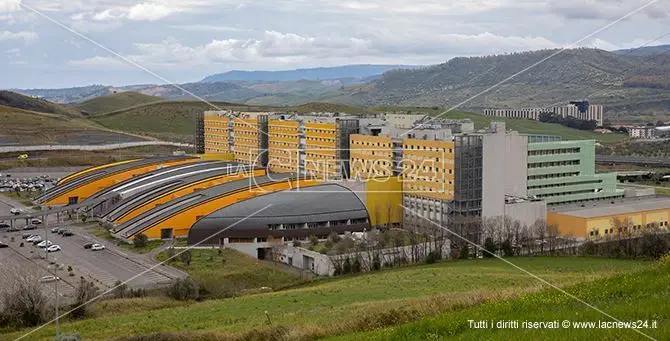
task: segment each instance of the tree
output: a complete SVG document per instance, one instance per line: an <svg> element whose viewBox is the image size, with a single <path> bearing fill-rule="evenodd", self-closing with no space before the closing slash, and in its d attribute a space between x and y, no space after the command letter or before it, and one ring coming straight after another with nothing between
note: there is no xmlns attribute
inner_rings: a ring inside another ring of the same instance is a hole
<svg viewBox="0 0 670 341"><path fill-rule="evenodd" d="M141 248L146 247L148 242L148 238L145 234L141 233L134 238L133 243L135 248Z"/></svg>
<svg viewBox="0 0 670 341"><path fill-rule="evenodd" d="M547 231L546 221L542 219L539 219L534 222L533 227L533 232L536 239L540 246L540 253L544 253L544 249L545 239Z"/></svg>
<svg viewBox="0 0 670 341"><path fill-rule="evenodd" d="M87 317L90 312L89 310L90 306L89 301L95 298L99 295L99 291L97 287L91 282L86 280L82 277L80 277L80 281L76 291L75 301L72 305L72 309L71 316L74 318L80 318Z"/></svg>
<svg viewBox="0 0 670 341"><path fill-rule="evenodd" d="M511 241L508 239L507 239L502 243L502 247L503 255L506 257L510 257L514 255L514 249L513 249Z"/></svg>
<svg viewBox="0 0 670 341"><path fill-rule="evenodd" d="M558 225L554 224L551 224L547 225L547 239L550 252L552 255L556 250L556 242L559 235Z"/></svg>
<svg viewBox="0 0 670 341"><path fill-rule="evenodd" d="M490 258L494 257L495 251L495 245L492 238L490 237L486 237L484 245L485 250L489 252L484 252L484 257Z"/></svg>

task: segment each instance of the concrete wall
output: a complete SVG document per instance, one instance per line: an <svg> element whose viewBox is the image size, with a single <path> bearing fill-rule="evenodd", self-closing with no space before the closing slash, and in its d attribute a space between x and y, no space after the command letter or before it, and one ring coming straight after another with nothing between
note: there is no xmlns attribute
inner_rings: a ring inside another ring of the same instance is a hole
<svg viewBox="0 0 670 341"><path fill-rule="evenodd" d="M482 217L490 217L501 216L504 210L505 196L527 197L527 176L528 136L520 135L515 132L506 133L504 124L498 124L492 134L488 134L483 137L482 196Z"/></svg>
<svg viewBox="0 0 670 341"><path fill-rule="evenodd" d="M531 227L536 220L540 219L546 221L547 217L547 212L546 203L543 201L526 201L522 202L505 204L505 215L511 219L519 221L523 225Z"/></svg>

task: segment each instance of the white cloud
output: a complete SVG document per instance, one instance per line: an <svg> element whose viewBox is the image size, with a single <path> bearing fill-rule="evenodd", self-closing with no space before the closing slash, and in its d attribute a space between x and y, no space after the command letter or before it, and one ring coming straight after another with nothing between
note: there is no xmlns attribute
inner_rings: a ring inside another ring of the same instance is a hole
<svg viewBox="0 0 670 341"><path fill-rule="evenodd" d="M24 31L17 32L5 31L0 31L0 41L21 40L28 42L35 40L38 38L38 34L34 32Z"/></svg>
<svg viewBox="0 0 670 341"><path fill-rule="evenodd" d="M571 20L587 19L588 20L617 20L646 5L649 1L629 0L550 0L548 4L549 11L556 14ZM669 14L667 6L663 4L663 0L646 7L630 17L658 19L668 17Z"/></svg>
<svg viewBox="0 0 670 341"><path fill-rule="evenodd" d="M69 65L74 66L88 68L124 68L127 64L120 60L112 57L93 56L93 57L80 60L73 60L68 62Z"/></svg>
<svg viewBox="0 0 670 341"><path fill-rule="evenodd" d="M15 12L20 10L21 6L20 7L21 1L22 0L0 0L0 13L7 12Z"/></svg>
<svg viewBox="0 0 670 341"><path fill-rule="evenodd" d="M474 35L452 34L437 35L428 40L421 41L418 37L406 36L357 38L330 36L317 37L272 31L267 31L259 38L214 40L202 45L188 46L175 39L167 39L158 43L134 44L136 53L125 56L145 67L164 68L188 68L218 64L231 65L257 65L265 68L272 67L288 67L301 66L301 63L318 64L349 63L379 61L397 62L411 57L415 60L443 61L447 56L462 55L477 55L536 49L560 47L556 43L541 37L498 36L491 33L486 33ZM110 61L104 57L94 57L83 60L71 61L72 65L91 67L105 65Z"/></svg>
<svg viewBox="0 0 670 341"><path fill-rule="evenodd" d="M161 19L175 12L180 11L176 8L172 7L168 7L163 5L151 3L140 3L130 8L127 15L128 19L133 20L144 20L153 21Z"/></svg>

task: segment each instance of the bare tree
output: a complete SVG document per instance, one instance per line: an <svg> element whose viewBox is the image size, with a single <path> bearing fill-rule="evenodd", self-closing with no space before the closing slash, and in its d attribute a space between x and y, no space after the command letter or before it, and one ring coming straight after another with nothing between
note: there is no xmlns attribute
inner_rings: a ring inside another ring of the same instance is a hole
<svg viewBox="0 0 670 341"><path fill-rule="evenodd" d="M553 254L556 250L557 239L559 235L558 225L554 224L548 224L546 230L546 234L550 253Z"/></svg>
<svg viewBox="0 0 670 341"><path fill-rule="evenodd" d="M11 266L2 273L3 285L3 291L0 297L0 320L10 326L15 327L34 326L48 319L48 298L42 290L38 275L25 269Z"/></svg>
<svg viewBox="0 0 670 341"><path fill-rule="evenodd" d="M537 243L539 243L540 247L540 254L544 253L544 245L546 241L547 228L546 221L542 219L538 219L534 222L533 227L533 233Z"/></svg>

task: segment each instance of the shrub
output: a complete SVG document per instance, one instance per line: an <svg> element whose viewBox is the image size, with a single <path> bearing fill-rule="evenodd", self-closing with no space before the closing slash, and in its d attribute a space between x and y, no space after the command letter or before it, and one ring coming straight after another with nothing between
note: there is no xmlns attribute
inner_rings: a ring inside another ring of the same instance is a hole
<svg viewBox="0 0 670 341"><path fill-rule="evenodd" d="M188 300L196 300L199 296L199 289L197 284L191 278L181 279L181 278L176 280L168 287L167 291L167 295L177 300L185 301Z"/></svg>
<svg viewBox="0 0 670 341"><path fill-rule="evenodd" d="M192 260L192 254L190 250L185 250L184 252L180 253L179 257L182 262L183 263L189 267Z"/></svg>
<svg viewBox="0 0 670 341"><path fill-rule="evenodd" d="M99 292L98 288L91 282L88 281L81 277L78 287L77 286L75 301L72 306L72 310L71 315L74 318L82 318L87 317L90 313L89 309L90 305L88 302L98 296Z"/></svg>
<svg viewBox="0 0 670 341"><path fill-rule="evenodd" d="M148 238L145 234L139 234L134 238L133 243L135 248L142 248L147 246Z"/></svg>
<svg viewBox="0 0 670 341"><path fill-rule="evenodd" d="M469 257L469 252L470 252L469 248L467 244L463 244L461 248L460 247L459 259L462 259L467 260Z"/></svg>
<svg viewBox="0 0 670 341"><path fill-rule="evenodd" d="M38 325L46 320L46 313L48 306L48 299L44 294L37 277L31 274L13 273L10 278L12 282L11 285L7 285L0 298L0 304L3 308L0 312L0 326L22 327Z"/></svg>
<svg viewBox="0 0 670 341"><path fill-rule="evenodd" d="M441 257L439 253L437 251L433 250L434 251L430 251L427 255L425 261L427 264L431 264L435 263L441 259Z"/></svg>
<svg viewBox="0 0 670 341"><path fill-rule="evenodd" d="M495 245L491 237L487 237L485 240L484 247L487 252L484 252L484 257L490 258L494 257L495 251Z"/></svg>
<svg viewBox="0 0 670 341"><path fill-rule="evenodd" d="M508 239L502 243L502 250L505 257L510 257L514 255L514 252L511 241Z"/></svg>
<svg viewBox="0 0 670 341"><path fill-rule="evenodd" d="M120 281L116 281L114 285L114 288L112 293L115 298L126 298L128 295L128 288L126 284Z"/></svg>

